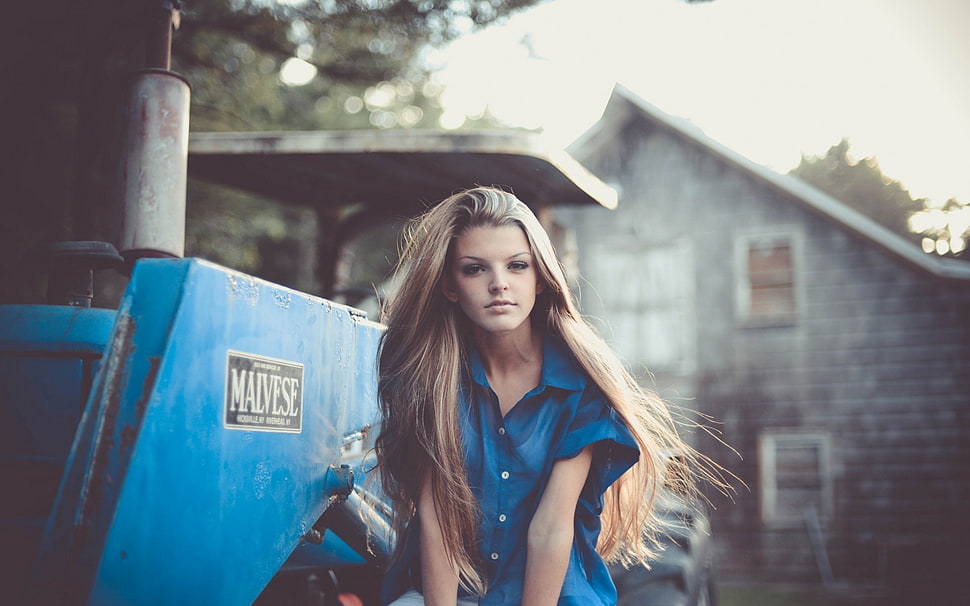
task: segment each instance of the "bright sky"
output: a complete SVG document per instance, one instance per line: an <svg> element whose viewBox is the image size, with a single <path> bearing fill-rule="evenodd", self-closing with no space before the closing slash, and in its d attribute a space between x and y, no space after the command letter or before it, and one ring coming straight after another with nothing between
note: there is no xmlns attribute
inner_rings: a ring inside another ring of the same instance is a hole
<svg viewBox="0 0 970 606"><path fill-rule="evenodd" d="M819 155L847 136L857 157L876 156L884 173L901 182L914 194L942 204L949 196L970 204L970 0L716 0L695 5L676 0L551 0L496 27L465 37L430 59L442 68L439 80L448 87L443 100L448 111L475 114L487 104L492 113L510 125L542 128L555 145L566 146L598 119L616 81L667 113L691 121L712 138L784 174L798 163L800 154Z"/></svg>

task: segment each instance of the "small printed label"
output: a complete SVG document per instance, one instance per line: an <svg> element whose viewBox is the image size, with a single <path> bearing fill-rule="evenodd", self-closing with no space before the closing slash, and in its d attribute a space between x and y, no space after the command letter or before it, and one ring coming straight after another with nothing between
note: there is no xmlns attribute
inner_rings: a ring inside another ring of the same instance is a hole
<svg viewBox="0 0 970 606"><path fill-rule="evenodd" d="M224 427L230 429L298 433L302 432L304 368L302 364L239 352L229 351L227 355Z"/></svg>

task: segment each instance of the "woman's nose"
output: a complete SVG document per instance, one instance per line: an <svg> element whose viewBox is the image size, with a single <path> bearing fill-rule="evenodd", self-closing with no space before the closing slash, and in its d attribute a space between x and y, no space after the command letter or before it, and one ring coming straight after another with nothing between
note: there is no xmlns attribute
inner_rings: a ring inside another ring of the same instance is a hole
<svg viewBox="0 0 970 606"><path fill-rule="evenodd" d="M500 292L508 289L508 284L507 280L503 276L496 274L492 281L490 285L492 292Z"/></svg>

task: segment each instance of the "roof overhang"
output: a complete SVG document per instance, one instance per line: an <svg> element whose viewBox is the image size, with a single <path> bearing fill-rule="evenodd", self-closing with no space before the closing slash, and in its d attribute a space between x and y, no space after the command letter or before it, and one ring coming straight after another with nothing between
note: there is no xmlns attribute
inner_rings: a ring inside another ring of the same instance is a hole
<svg viewBox="0 0 970 606"><path fill-rule="evenodd" d="M597 204L610 209L617 205L617 194L563 150L550 149L539 135L525 131L495 130L479 131L361 130L357 131L228 132L191 133L189 140L189 176L238 188L288 203L329 210L359 204L387 214L409 216L463 188L479 185L493 185L505 188L534 208L558 205Z"/></svg>

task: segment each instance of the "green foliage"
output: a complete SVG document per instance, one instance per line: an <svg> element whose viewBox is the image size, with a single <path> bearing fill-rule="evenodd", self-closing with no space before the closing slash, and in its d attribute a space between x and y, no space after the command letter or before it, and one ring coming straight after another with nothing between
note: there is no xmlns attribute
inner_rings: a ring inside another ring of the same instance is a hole
<svg viewBox="0 0 970 606"><path fill-rule="evenodd" d="M747 606L751 605L766 606L877 606L890 603L888 596L882 591L863 588L849 588L827 589L811 586L797 587L799 586L743 585L722 584L718 594L720 606Z"/></svg>
<svg viewBox="0 0 970 606"><path fill-rule="evenodd" d="M204 200L205 204L191 204L187 206L185 250L192 252L189 256L201 257L244 272L257 275L274 282L308 292L319 292L313 272L315 251L316 221L313 211L307 208L287 206L244 192L194 179L188 181L188 199L193 200Z"/></svg>
<svg viewBox="0 0 970 606"><path fill-rule="evenodd" d="M437 104L438 91L430 83L430 75L420 66L420 54L427 45L442 45L469 31L497 22L516 10L535 4L538 0L356 0L312 0L276 2L265 0L192 0L186 3L182 24L173 42L173 68L186 76L193 86L192 128L197 131L228 130L383 128L434 127L441 111ZM291 62L312 78L300 80L298 86L287 80L284 67Z"/></svg>
<svg viewBox="0 0 970 606"><path fill-rule="evenodd" d="M856 160L851 156L849 140L843 138L839 143L831 147L823 157L802 157L800 164L790 173L848 204L922 247L924 251L951 256L961 256L965 252L967 240L970 236L970 207L951 198L942 208L935 208L926 198L914 199L902 184L883 174L875 157Z"/></svg>
<svg viewBox="0 0 970 606"><path fill-rule="evenodd" d="M840 143L829 148L825 156L808 158L803 155L800 163L791 173L862 212L889 228L918 242L908 230L907 221L909 215L923 208L923 200L914 200L901 184L883 175L875 157L856 161L851 157L849 140L843 138Z"/></svg>
<svg viewBox="0 0 970 606"><path fill-rule="evenodd" d="M192 85L191 131L213 131L434 127L441 111L420 60L423 49L495 22L541 0L183 0L180 24L172 39L172 69L184 75ZM9 16L12 26L3 38L3 81L11 84L0 100L3 139L6 221L0 222L0 281L11 286L0 292L0 302L34 302L37 271L25 262L39 243L71 239L119 242L121 189L118 184L126 119L124 108L130 74L146 66L147 39L164 3L159 0L47 0L17 3ZM313 228L313 216L263 200L258 204L240 198L238 192L192 184L189 191L186 253L209 257L272 279L293 258L291 240ZM283 84L281 68L304 61L316 75L303 85ZM304 283L304 277L290 276L287 283ZM282 237L275 231L279 220L285 225Z"/></svg>
<svg viewBox="0 0 970 606"><path fill-rule="evenodd" d="M469 31L500 20L515 10L535 4L537 0L422 1L418 0L314 0L278 2L263 0L191 0L185 4L182 23L173 40L173 68L192 82L192 131L319 130L379 128L435 128L442 111L438 103L439 89L420 63L424 47L446 43ZM208 258L232 267L318 294L323 286L304 270L315 265L316 216L311 211L285 208L271 200L260 200L233 190L192 181L189 185L186 254ZM296 64L304 77L296 81L287 77L286 65ZM366 271L361 274L368 284L381 278Z"/></svg>

